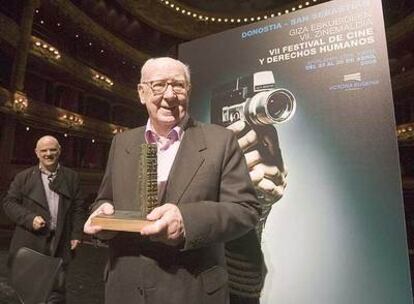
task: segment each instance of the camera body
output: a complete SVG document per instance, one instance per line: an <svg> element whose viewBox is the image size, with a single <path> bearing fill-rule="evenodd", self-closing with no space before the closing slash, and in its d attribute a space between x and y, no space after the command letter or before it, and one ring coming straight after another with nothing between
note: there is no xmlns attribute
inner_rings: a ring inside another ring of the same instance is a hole
<svg viewBox="0 0 414 304"><path fill-rule="evenodd" d="M291 118L294 114L296 107L296 101L294 96L289 90L282 88L278 88L272 71L260 71L244 77L239 77L234 81L223 85L214 89L212 93L211 104L211 122L221 125L227 126L239 120L245 121L251 125L263 125L283 123Z"/></svg>

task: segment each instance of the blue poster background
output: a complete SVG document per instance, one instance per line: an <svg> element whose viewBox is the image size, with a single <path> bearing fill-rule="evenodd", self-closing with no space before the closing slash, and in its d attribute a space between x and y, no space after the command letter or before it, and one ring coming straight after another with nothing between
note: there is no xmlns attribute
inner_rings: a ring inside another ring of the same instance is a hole
<svg viewBox="0 0 414 304"><path fill-rule="evenodd" d="M260 303L333 303L338 304L361 303L412 303L409 267L390 79L381 4L380 0L335 0L275 18L269 19L183 44L179 48L180 59L190 65L192 74L191 114L197 119L210 123L213 92L223 85L261 71L272 71L277 88L288 89L296 98L296 111L291 119L281 124L275 124L284 161L288 170L287 187L284 196L273 205L263 232L262 246L269 271Z"/></svg>

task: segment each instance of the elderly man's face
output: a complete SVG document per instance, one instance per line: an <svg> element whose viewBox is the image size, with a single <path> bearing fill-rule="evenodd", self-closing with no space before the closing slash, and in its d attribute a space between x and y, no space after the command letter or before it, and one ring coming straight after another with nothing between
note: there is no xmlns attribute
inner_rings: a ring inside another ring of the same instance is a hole
<svg viewBox="0 0 414 304"><path fill-rule="evenodd" d="M143 77L142 82L138 87L141 103L145 104L152 124L156 131L161 135L165 135L184 118L187 112L189 92L189 85L186 80L184 68L174 61L166 59L154 61L148 68Z"/></svg>
<svg viewBox="0 0 414 304"><path fill-rule="evenodd" d="M47 136L41 138L37 143L36 147L35 152L39 161L40 166L45 169L52 172L56 169L58 162L60 154L60 148L59 144L56 139L52 137Z"/></svg>

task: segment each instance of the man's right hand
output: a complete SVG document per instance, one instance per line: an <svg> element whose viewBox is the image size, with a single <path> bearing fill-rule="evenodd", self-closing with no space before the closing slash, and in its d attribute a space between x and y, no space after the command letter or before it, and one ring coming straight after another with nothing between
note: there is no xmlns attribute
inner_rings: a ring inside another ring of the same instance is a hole
<svg viewBox="0 0 414 304"><path fill-rule="evenodd" d="M42 228L46 226L46 221L40 216L36 216L33 220L33 221L32 225L34 230L36 231L41 229Z"/></svg>
<svg viewBox="0 0 414 304"><path fill-rule="evenodd" d="M89 217L84 226L84 233L89 234L95 234L102 231L102 227L101 226L93 225L91 223L91 219L96 216L100 214L110 215L114 213L114 209L112 204L106 202L99 206Z"/></svg>
<svg viewBox="0 0 414 304"><path fill-rule="evenodd" d="M258 132L243 121L238 121L226 127L235 133L238 138L238 142L244 153L250 176L253 183L258 191L263 194L263 198L266 203L272 204L278 201L283 195L285 191L287 183L286 181L287 171L283 164L278 165L278 159L281 160L280 156L274 151L270 153L272 143L268 143L260 142ZM275 139L272 136L271 140L276 142L278 140L276 131L273 129L273 126L265 126L267 130L262 129L261 131L272 131L270 135L275 135ZM269 156L265 159L263 152L258 149L260 143L264 149L268 149ZM247 130L246 134L241 135L244 130ZM265 134L261 134L263 139ZM280 169L280 165L284 166Z"/></svg>

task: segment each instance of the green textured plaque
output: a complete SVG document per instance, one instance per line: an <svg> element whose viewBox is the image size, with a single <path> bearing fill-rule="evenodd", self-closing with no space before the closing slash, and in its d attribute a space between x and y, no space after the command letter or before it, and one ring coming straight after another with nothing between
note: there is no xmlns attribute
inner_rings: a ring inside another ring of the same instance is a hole
<svg viewBox="0 0 414 304"><path fill-rule="evenodd" d="M146 215L160 205L158 201L157 172L157 149L156 145L148 144L142 144L140 147L138 160L137 193L137 200L138 211L117 210L111 215L99 215L91 219L91 224L101 226L103 230L107 230L133 232L140 232L143 227L151 223L151 221L146 220Z"/></svg>

